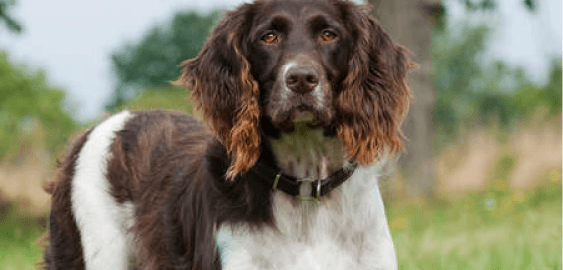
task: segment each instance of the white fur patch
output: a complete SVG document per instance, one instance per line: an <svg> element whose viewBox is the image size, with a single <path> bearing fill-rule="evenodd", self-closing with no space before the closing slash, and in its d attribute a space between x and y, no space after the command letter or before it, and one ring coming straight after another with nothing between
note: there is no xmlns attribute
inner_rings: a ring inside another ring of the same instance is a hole
<svg viewBox="0 0 563 270"><path fill-rule="evenodd" d="M291 197L279 191L274 194L274 215L275 223L279 231L268 229L250 233L247 228L225 225L220 228L218 235L225 241L225 235L231 235L233 240L222 253L225 270L247 269L266 270L270 269L283 270L309 270L313 269L346 270L352 269L357 270L392 270L397 269L397 262L393 243L389 230L377 179L380 173L379 164L365 167L358 167L350 179L332 193L330 198L325 197L321 203L314 208L309 217L309 227L303 238L301 208L291 203Z"/></svg>
<svg viewBox="0 0 563 270"><path fill-rule="evenodd" d="M129 203L119 204L110 193L110 186L106 176L107 170L107 163L111 156L110 148L115 138L117 131L121 130L124 126L133 116L130 112L124 111L111 117L100 124L91 132L80 153L76 162L75 173L72 183L72 192L71 196L72 208L81 236L81 240L83 248L85 265L87 270L109 269L127 269L129 261L131 247L132 243L131 238L128 234L132 223L133 206Z"/></svg>
<svg viewBox="0 0 563 270"><path fill-rule="evenodd" d="M280 79L283 78L285 78L287 73L289 69L298 64L294 61L292 61L286 64L281 68L281 72L279 73ZM287 87L285 83L283 83L283 85L281 93L281 98L283 99L287 99L290 94L293 94L293 91Z"/></svg>

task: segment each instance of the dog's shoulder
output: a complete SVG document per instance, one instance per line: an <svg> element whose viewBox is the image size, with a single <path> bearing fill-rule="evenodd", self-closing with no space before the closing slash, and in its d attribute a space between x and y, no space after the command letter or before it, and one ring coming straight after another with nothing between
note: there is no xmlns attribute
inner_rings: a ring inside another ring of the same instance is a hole
<svg viewBox="0 0 563 270"><path fill-rule="evenodd" d="M147 111L132 111L130 112L133 116L126 122L121 132L129 132L135 135L155 135L159 134L165 136L169 134L174 135L196 136L199 135L204 137L208 135L203 126L202 122L193 116L181 112L158 110L151 110Z"/></svg>
<svg viewBox="0 0 563 270"><path fill-rule="evenodd" d="M134 200L136 192L152 190L169 187L170 180L174 178L181 178L184 174L189 175L200 166L203 153L205 152L212 138L199 120L192 116L179 112L154 110L156 111L125 111L110 117L99 124L93 130L111 121L115 121L120 115L129 114L128 118L123 120L122 126L111 134L107 132L106 136L112 136L113 140L107 152L108 157L106 167L108 181L112 184L112 192L118 201ZM190 172L184 172L187 168Z"/></svg>

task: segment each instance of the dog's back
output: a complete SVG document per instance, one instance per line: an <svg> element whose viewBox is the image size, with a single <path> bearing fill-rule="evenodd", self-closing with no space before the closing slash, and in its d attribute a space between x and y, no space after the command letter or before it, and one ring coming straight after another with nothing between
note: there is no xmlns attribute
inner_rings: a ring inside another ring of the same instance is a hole
<svg viewBox="0 0 563 270"><path fill-rule="evenodd" d="M142 246L154 248L152 253L165 250L162 241L151 240L162 238L162 233L154 223L157 219L146 218L160 210L158 205L164 204L163 194L167 194L166 189L170 187L171 175L179 170L197 168L210 137L199 121L187 115L164 111L132 112L124 111L109 118L90 129L77 139L69 153L60 165L56 181L46 189L52 194L52 203L49 224L49 245L44 254L44 259L48 269L85 269L85 262L92 269L126 269L129 262L133 244L132 239L132 230L137 235L150 234L152 237L142 237L137 239L152 242Z"/></svg>

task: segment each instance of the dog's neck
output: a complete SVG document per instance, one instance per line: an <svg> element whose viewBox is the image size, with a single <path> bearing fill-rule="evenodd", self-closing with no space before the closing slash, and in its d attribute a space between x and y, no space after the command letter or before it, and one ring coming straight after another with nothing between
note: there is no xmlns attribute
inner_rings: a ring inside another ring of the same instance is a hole
<svg viewBox="0 0 563 270"><path fill-rule="evenodd" d="M292 133L282 133L280 138L270 140L272 148L277 160L278 166L282 173L299 178L308 177L319 179L325 178L341 168L345 162L345 155L341 141L336 137L324 137L322 128L309 128L305 122L296 122L295 129Z"/></svg>

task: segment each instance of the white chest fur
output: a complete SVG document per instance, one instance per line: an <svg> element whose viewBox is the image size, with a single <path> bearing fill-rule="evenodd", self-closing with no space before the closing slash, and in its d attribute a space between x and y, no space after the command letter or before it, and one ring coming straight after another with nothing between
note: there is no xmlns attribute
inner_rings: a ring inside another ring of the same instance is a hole
<svg viewBox="0 0 563 270"><path fill-rule="evenodd" d="M222 254L224 265L223 269L232 270L250 269L263 270L273 269L286 270L316 269L331 270L397 269L397 263L392 239L390 234L378 185L379 166L375 165L367 167L358 167L349 180L326 197L308 213L308 228L303 233L301 206L293 202L293 198L279 191L274 194L274 219L278 230L269 228L249 233L248 227L223 225L218 232L218 243L228 243Z"/></svg>

